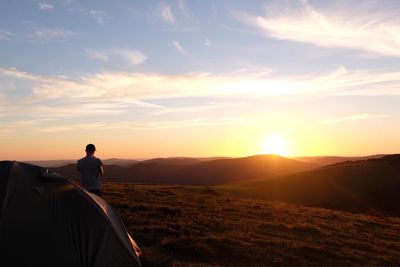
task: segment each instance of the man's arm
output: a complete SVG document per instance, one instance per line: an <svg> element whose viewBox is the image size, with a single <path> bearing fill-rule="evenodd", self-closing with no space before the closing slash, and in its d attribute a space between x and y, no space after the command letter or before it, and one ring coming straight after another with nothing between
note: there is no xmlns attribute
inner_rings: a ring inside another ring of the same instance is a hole
<svg viewBox="0 0 400 267"><path fill-rule="evenodd" d="M101 160L99 158L99 164L100 162L98 173L99 171L99 175L102 176L104 173L103 164Z"/></svg>
<svg viewBox="0 0 400 267"><path fill-rule="evenodd" d="M101 177L104 173L104 170L102 165L100 165L99 169L99 173Z"/></svg>

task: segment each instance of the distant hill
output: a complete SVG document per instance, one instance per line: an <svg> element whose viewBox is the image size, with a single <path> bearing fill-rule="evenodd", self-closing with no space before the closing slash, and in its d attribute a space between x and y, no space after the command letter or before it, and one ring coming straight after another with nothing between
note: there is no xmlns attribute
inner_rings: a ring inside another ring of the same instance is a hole
<svg viewBox="0 0 400 267"><path fill-rule="evenodd" d="M317 164L324 166L343 162L350 161L364 160L368 159L379 158L385 155L383 154L378 154L376 155L364 156L356 157L352 157L332 156L320 156L300 157L295 157L294 159L301 161L306 162Z"/></svg>
<svg viewBox="0 0 400 267"><path fill-rule="evenodd" d="M197 163L222 159L232 159L228 157L203 157L199 158L187 157L168 157L166 158L154 158L146 160L140 161L140 163L154 163L168 165L179 165L177 166L193 165Z"/></svg>
<svg viewBox="0 0 400 267"><path fill-rule="evenodd" d="M372 159L350 162L346 162L328 166L305 172L281 176L268 180L250 181L216 187L218 190L228 194L268 200L280 201L305 205L352 211L373 212L380 212L392 215L400 215L400 155L389 155L376 159Z"/></svg>
<svg viewBox="0 0 400 267"><path fill-rule="evenodd" d="M127 159L111 158L112 159L107 159L102 161L104 165L113 165L126 166L134 164L140 161L137 160Z"/></svg>
<svg viewBox="0 0 400 267"><path fill-rule="evenodd" d="M26 161L27 163L43 167L50 168L63 166L69 164L76 162L76 160L40 160L38 161Z"/></svg>
<svg viewBox="0 0 400 267"><path fill-rule="evenodd" d="M274 155L260 155L251 157L239 158L221 159L199 162L194 159L157 159L140 162L128 166L106 165L104 180L107 181L151 183L176 184L199 185L211 185L229 182L259 178L267 179L277 175L293 173L309 170L318 167L314 164L306 163ZM53 170L68 178L77 179L78 175L75 163L61 167L53 168Z"/></svg>
<svg viewBox="0 0 400 267"><path fill-rule="evenodd" d="M169 165L181 165L183 166L188 165L192 165L204 161L196 158L184 157L170 157L168 158L155 158L147 160L141 161L141 163L153 163Z"/></svg>
<svg viewBox="0 0 400 267"><path fill-rule="evenodd" d="M165 181L171 181L178 184L219 184L241 180L246 180L258 178L268 179L276 175L300 172L312 169L317 167L317 165L303 162L274 155L256 155L258 156L253 156L241 158L221 159L204 162L178 169L176 171L169 173L169 177Z"/></svg>
<svg viewBox="0 0 400 267"><path fill-rule="evenodd" d="M70 164L76 163L77 159L73 159L75 160L49 160L29 161L25 161L28 163L40 166L42 167L51 168L64 166ZM108 165L116 165L125 166L134 164L140 161L137 160L125 159L112 158L110 159L103 160L103 164Z"/></svg>

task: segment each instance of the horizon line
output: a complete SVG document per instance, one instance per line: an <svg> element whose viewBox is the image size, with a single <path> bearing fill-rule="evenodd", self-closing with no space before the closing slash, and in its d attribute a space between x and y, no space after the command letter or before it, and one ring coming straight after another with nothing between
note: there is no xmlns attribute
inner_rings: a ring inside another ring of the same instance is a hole
<svg viewBox="0 0 400 267"><path fill-rule="evenodd" d="M315 157L313 158L322 157L340 157L349 158L358 157L356 158L362 157L366 157L383 156L387 155L400 154L398 153L372 153L374 154L358 155L336 155L338 154L316 155L288 156L276 154L254 154L242 156L171 156L163 157L161 156L157 157L134 158L123 158L113 157L102 159L103 161L115 159L116 160L127 160L144 161L154 159L170 159L177 158L175 159L182 158L202 159L211 158L243 158L255 156L272 155L293 159L300 158ZM0 159L0 161L11 161L30 162L53 161L75 161L81 157L74 159L30 159L20 160Z"/></svg>

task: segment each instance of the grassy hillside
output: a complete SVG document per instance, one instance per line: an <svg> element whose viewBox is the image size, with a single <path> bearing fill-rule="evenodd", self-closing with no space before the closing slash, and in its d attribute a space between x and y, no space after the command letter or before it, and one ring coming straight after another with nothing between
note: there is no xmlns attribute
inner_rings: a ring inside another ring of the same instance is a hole
<svg viewBox="0 0 400 267"><path fill-rule="evenodd" d="M398 266L400 262L400 218L379 217L349 213L318 208L308 208L300 206L256 200L233 198L220 195L208 187L165 186L124 184L106 184L104 188L105 198L120 214L128 229L143 250L143 266L355 266Z"/></svg>
<svg viewBox="0 0 400 267"><path fill-rule="evenodd" d="M243 182L239 183L220 186L216 188L219 192L231 195L269 200L274 200L305 205L347 210L352 211L383 213L394 215L400 215L400 155L389 155L378 159L371 159L363 161L349 162L329 166L306 172L283 176L278 177L274 179Z"/></svg>
<svg viewBox="0 0 400 267"><path fill-rule="evenodd" d="M299 172L312 169L317 165L302 162L273 155L262 155L242 158L219 159L200 162L194 159L180 158L156 159L141 162L125 167L124 166L110 165L105 166L105 173L103 180L107 181L152 183L175 184L198 185L212 185L241 180L245 180L257 178L264 178L272 177L279 174L286 174ZM53 170L70 179L78 178L79 174L77 173L75 163L70 165L54 168Z"/></svg>
<svg viewBox="0 0 400 267"><path fill-rule="evenodd" d="M319 156L299 157L298 157L293 158L300 161L307 162L317 164L323 166L340 163L348 161L354 161L372 159L379 158L384 156L384 154L379 154L375 155L357 157L352 157L332 156Z"/></svg>

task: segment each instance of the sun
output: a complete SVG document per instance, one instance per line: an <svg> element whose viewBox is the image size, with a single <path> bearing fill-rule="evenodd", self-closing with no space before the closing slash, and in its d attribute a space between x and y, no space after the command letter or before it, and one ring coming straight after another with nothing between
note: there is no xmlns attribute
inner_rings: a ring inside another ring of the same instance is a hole
<svg viewBox="0 0 400 267"><path fill-rule="evenodd" d="M283 156L288 156L289 154L289 149L286 140L281 135L277 134L273 134L266 137L263 142L261 148L261 152L264 154L275 154Z"/></svg>

